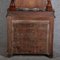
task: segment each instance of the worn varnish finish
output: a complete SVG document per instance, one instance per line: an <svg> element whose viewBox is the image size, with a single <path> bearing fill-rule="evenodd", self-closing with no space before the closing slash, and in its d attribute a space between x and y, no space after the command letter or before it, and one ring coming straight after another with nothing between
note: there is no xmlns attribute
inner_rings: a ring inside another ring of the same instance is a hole
<svg viewBox="0 0 60 60"><path fill-rule="evenodd" d="M34 11L36 12L30 11L16 11L16 7L14 3L14 0L12 0L11 5L10 3L10 8L8 9L9 11L8 12L7 19L8 29L7 27L8 33L8 44L7 49L8 55L19 54L32 54L30 55L35 54L35 55L38 54L42 54L50 56L48 57L53 57L53 36L54 22L54 15L52 7L50 0L47 1L46 11L43 12L39 11L40 12ZM39 1L43 2L41 0ZM23 0L19 0L21 1Z"/></svg>

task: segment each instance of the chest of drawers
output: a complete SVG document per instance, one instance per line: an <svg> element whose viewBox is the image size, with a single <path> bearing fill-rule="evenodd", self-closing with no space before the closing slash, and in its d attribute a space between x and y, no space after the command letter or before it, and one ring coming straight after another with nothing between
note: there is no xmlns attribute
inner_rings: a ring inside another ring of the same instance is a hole
<svg viewBox="0 0 60 60"><path fill-rule="evenodd" d="M7 20L7 24L8 38L7 36L8 41L7 39L8 43L7 41L8 46L7 47L8 55L18 54L22 54L27 55L25 54L30 55L46 55L52 57L53 55L53 35L54 23L54 19L53 10L50 8L45 9L48 11L14 11L15 7L14 9L12 8L9 9L12 10L8 12Z"/></svg>

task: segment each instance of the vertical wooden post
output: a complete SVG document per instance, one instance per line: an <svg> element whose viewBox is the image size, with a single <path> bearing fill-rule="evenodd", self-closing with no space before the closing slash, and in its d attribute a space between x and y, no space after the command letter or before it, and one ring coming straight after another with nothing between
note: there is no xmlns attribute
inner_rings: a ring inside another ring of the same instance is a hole
<svg viewBox="0 0 60 60"><path fill-rule="evenodd" d="M48 0L48 2L46 8L47 11L52 11L52 9L51 0Z"/></svg>
<svg viewBox="0 0 60 60"><path fill-rule="evenodd" d="M15 9L15 5L14 0L11 0L10 6L8 10L9 11L15 11L16 7Z"/></svg>

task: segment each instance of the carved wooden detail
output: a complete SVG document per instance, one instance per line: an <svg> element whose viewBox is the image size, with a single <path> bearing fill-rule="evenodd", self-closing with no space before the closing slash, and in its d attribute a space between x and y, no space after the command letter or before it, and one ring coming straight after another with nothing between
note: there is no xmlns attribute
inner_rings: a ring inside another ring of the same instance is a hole
<svg viewBox="0 0 60 60"><path fill-rule="evenodd" d="M38 54L42 53L43 54L48 53L48 45L49 31L49 22L47 21L43 22L45 21L35 21L37 22L33 21L32 23L32 21L28 23L25 22L24 24L22 21L22 24L19 20L17 24L17 20L15 24L14 22L12 28L14 29L12 29L14 33L14 37L12 38L14 38L12 43L13 45L13 52L17 53L26 54ZM19 24L19 22L20 22L20 23ZM42 45L43 45L43 46L42 47ZM40 48L39 49L39 47L40 47Z"/></svg>

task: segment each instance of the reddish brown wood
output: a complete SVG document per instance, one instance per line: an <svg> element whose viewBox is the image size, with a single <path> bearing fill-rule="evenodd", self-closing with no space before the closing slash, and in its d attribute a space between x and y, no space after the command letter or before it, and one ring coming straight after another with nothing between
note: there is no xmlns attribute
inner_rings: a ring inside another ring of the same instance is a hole
<svg viewBox="0 0 60 60"><path fill-rule="evenodd" d="M8 14L7 19L8 23L7 21L8 26L8 30L7 28L8 32L8 43L7 41L8 45L8 50L7 48L8 54L12 55L13 54L36 54L34 55L39 54L45 54L51 57L53 56L53 36L54 22L54 16L52 6L50 2L49 0L47 5L49 6L46 6L46 11L42 12L41 11L37 12L29 11L17 11L13 9L17 9L16 8L12 9L10 4L10 7L11 9ZM23 0L19 0L21 1Z"/></svg>
<svg viewBox="0 0 60 60"><path fill-rule="evenodd" d="M15 0L16 9L17 8L45 8L47 4L47 0Z"/></svg>
<svg viewBox="0 0 60 60"><path fill-rule="evenodd" d="M45 10L49 11L53 11L51 3L51 0L48 0L47 6L46 7L47 9Z"/></svg>
<svg viewBox="0 0 60 60"><path fill-rule="evenodd" d="M11 11L15 11L17 7L18 8L45 8L46 6L46 10L49 11L53 11L52 7L51 2L50 0L37 0L39 1L35 0L33 0L31 3L31 0L23 0L25 1L21 0L11 0L11 2L10 6L8 10ZM28 3L27 4L27 2L28 2ZM45 2L46 2L46 3L45 4ZM29 3L30 3L30 4L29 5Z"/></svg>
<svg viewBox="0 0 60 60"><path fill-rule="evenodd" d="M16 0L11 0L10 6L8 10L9 11L15 11L16 8L15 5L14 1Z"/></svg>

